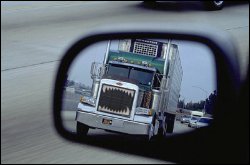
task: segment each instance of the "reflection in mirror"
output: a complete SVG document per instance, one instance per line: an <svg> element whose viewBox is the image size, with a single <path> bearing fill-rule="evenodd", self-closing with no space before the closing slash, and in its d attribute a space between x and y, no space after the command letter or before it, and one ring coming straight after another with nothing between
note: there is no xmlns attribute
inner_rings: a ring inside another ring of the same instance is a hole
<svg viewBox="0 0 250 165"><path fill-rule="evenodd" d="M212 52L208 47L200 43L185 41L154 39L127 39L123 40L115 40L96 43L83 50L72 63L65 81L62 110L62 116L65 128L82 136L98 134L113 134L110 132L122 133L133 135L140 135L148 140L150 140L157 136L165 137L191 131L201 127L208 126L212 119L212 109L216 96L216 70Z"/></svg>

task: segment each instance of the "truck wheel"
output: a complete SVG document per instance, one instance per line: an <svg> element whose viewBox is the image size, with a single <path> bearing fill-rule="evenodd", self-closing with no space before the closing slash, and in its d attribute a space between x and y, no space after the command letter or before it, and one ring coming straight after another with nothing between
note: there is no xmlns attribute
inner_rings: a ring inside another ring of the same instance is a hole
<svg viewBox="0 0 250 165"><path fill-rule="evenodd" d="M204 3L207 10L221 10L222 9L224 5L224 1L208 1L204 2Z"/></svg>
<svg viewBox="0 0 250 165"><path fill-rule="evenodd" d="M166 132L169 133L173 133L174 125L174 121L169 122L167 124L167 128Z"/></svg>
<svg viewBox="0 0 250 165"><path fill-rule="evenodd" d="M143 143L150 143L151 140L148 135L144 135L146 136L141 136L140 139Z"/></svg>
<svg viewBox="0 0 250 165"><path fill-rule="evenodd" d="M152 141L155 137L155 135L143 135L145 136L141 136L141 138L142 142L149 143L153 142Z"/></svg>
<svg viewBox="0 0 250 165"><path fill-rule="evenodd" d="M155 139L159 141L163 139L164 139L165 136L163 128L162 127L158 129L158 133L155 137Z"/></svg>
<svg viewBox="0 0 250 165"><path fill-rule="evenodd" d="M149 134L144 136L142 136L142 140L147 143L153 142L152 141L154 138L155 140L156 135L154 135L156 123L157 118L156 115L154 115L152 124L150 128Z"/></svg>
<svg viewBox="0 0 250 165"><path fill-rule="evenodd" d="M77 123L77 135L83 137L87 135L89 128L88 126L82 123L78 122Z"/></svg>
<svg viewBox="0 0 250 165"><path fill-rule="evenodd" d="M171 114L167 114L166 119L166 121L165 121L167 125L166 126L166 132L169 133L173 133L174 126L175 120L175 115Z"/></svg>

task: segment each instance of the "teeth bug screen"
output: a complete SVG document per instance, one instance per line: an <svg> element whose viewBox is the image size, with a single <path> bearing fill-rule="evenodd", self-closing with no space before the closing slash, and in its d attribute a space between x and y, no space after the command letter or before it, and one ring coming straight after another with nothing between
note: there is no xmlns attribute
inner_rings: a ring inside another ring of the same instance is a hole
<svg viewBox="0 0 250 165"><path fill-rule="evenodd" d="M132 90L109 85L103 84L99 100L98 107L98 111L102 111L113 114L129 117L131 113L133 103L134 95L134 91Z"/></svg>

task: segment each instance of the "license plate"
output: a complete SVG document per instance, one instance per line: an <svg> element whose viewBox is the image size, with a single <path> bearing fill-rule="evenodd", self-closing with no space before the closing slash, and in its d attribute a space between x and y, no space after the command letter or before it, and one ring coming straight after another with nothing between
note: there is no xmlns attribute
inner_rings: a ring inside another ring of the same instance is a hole
<svg viewBox="0 0 250 165"><path fill-rule="evenodd" d="M112 120L107 119L103 119L102 122L103 124L108 125L112 125Z"/></svg>

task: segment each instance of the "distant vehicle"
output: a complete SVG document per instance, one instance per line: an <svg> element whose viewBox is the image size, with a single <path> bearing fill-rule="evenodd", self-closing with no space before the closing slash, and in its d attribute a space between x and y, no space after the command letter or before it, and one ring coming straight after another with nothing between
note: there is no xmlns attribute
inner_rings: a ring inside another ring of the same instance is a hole
<svg viewBox="0 0 250 165"><path fill-rule="evenodd" d="M201 117L192 116L189 122L188 127L196 128L194 127L196 127L196 123L200 118Z"/></svg>
<svg viewBox="0 0 250 165"><path fill-rule="evenodd" d="M204 1L203 4L204 4L206 9L209 10L221 10L223 7L225 2L223 1ZM156 1L144 1L143 0L144 4L150 5L154 5Z"/></svg>
<svg viewBox="0 0 250 165"><path fill-rule="evenodd" d="M181 123L189 123L189 122L191 118L191 116L182 116L180 120Z"/></svg>
<svg viewBox="0 0 250 165"><path fill-rule="evenodd" d="M213 119L208 117L202 117L196 122L195 127L197 128L204 127L209 125Z"/></svg>
<svg viewBox="0 0 250 165"><path fill-rule="evenodd" d="M204 113L199 111L191 111L191 118L192 116L199 117L203 117Z"/></svg>
<svg viewBox="0 0 250 165"><path fill-rule="evenodd" d="M208 11L209 10L221 10L223 7L225 2L223 1L205 1L204 3Z"/></svg>

